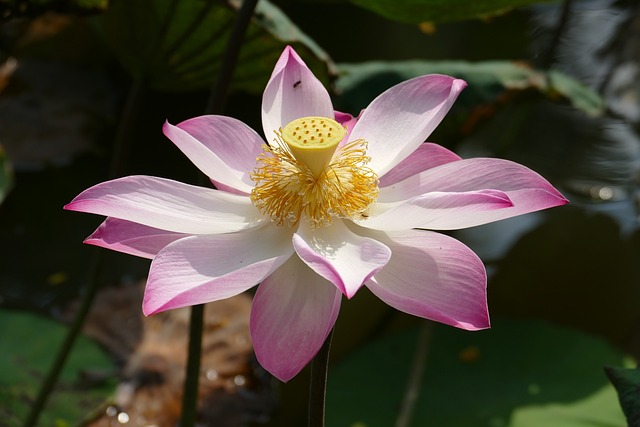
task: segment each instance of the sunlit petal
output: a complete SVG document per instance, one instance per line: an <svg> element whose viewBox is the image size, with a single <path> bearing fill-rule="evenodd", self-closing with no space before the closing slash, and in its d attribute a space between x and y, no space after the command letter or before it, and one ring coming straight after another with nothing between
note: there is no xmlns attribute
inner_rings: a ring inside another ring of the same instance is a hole
<svg viewBox="0 0 640 427"><path fill-rule="evenodd" d="M391 253L387 247L376 240L360 236L350 231L344 224L342 220L337 220L330 226L313 230L307 225L302 225L293 237L293 245L300 258L317 273L332 283L349 298L353 296L366 280L382 268L389 260Z"/></svg>
<svg viewBox="0 0 640 427"><path fill-rule="evenodd" d="M143 302L143 312L147 315L161 311L214 301L234 296L256 285L283 264L294 253L290 241L292 235L270 224L256 230L238 233L186 237L171 244L160 251L152 262Z"/></svg>
<svg viewBox="0 0 640 427"><path fill-rule="evenodd" d="M219 191L185 184L167 179L145 176L131 176L102 183L87 189L66 205L64 209L108 216L138 223L143 225L173 232L194 234L201 233L205 234L237 231L255 227L265 220L248 198Z"/></svg>

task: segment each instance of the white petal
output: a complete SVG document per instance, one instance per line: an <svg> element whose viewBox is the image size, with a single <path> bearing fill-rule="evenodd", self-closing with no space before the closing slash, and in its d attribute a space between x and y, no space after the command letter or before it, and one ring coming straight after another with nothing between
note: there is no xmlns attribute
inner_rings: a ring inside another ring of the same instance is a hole
<svg viewBox="0 0 640 427"><path fill-rule="evenodd" d="M342 220L336 218L331 226L313 228L307 225L301 225L298 231L294 234L293 243L296 251L302 260L321 276L330 281L349 298L353 296L366 280L382 268L390 258L391 253L386 246L375 240L355 234L348 229Z"/></svg>
<svg viewBox="0 0 640 427"><path fill-rule="evenodd" d="M102 183L88 189L83 192L66 205L65 209L108 216L171 232L194 234L208 234L237 231L252 228L267 220L252 203L248 197L231 194L212 189L190 185L167 179L145 176L131 176Z"/></svg>
<svg viewBox="0 0 640 427"><path fill-rule="evenodd" d="M159 252L152 262L143 303L143 311L147 315L161 311L219 300L236 295L256 285L280 266L294 253L290 240L292 232L285 228L269 224L258 229L245 232L187 237L170 244Z"/></svg>

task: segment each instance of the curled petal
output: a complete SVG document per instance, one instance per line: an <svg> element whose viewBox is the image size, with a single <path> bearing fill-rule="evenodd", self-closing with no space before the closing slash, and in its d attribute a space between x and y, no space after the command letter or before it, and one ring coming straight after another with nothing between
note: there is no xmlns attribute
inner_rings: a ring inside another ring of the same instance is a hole
<svg viewBox="0 0 640 427"><path fill-rule="evenodd" d="M327 91L321 83L292 48L287 46L277 63L263 94L262 107L262 123L267 141L271 144L274 138L274 132L294 120L302 117L317 116L332 118L334 114L332 103Z"/></svg>
<svg viewBox="0 0 640 427"><path fill-rule="evenodd" d="M348 229L342 220L336 219L331 226L316 229L312 229L307 225L301 225L298 231L293 235L293 245L299 257L314 271L335 285L348 298L352 297L368 278L384 267L391 255L389 248L373 239L355 234Z"/></svg>
<svg viewBox="0 0 640 427"><path fill-rule="evenodd" d="M151 259L163 248L174 241L189 236L188 234L178 233L162 230L115 218L108 218L83 242L85 243L136 256Z"/></svg>
<svg viewBox="0 0 640 427"><path fill-rule="evenodd" d="M220 188L230 188L242 194L249 194L254 185L249 175L256 165L256 159L262 151L263 139L254 131L242 122L229 117L209 115L190 119L174 126L167 122L163 127L164 134L204 173Z"/></svg>
<svg viewBox="0 0 640 427"><path fill-rule="evenodd" d="M370 208L369 218L353 221L364 227L381 230L404 230L414 228L424 228L442 230L458 229L487 222L485 216L492 215L494 211L510 208L513 204L509 197L503 192L495 190L484 190L459 193L449 193L435 192L424 194L398 203L377 203Z"/></svg>
<svg viewBox="0 0 640 427"><path fill-rule="evenodd" d="M380 176L384 175L420 146L442 120L459 94L466 85L464 81L441 75L428 75L409 80L392 87L374 99L361 115L351 134L350 140L363 139L368 142L368 154L371 158L369 165Z"/></svg>
<svg viewBox="0 0 640 427"><path fill-rule="evenodd" d="M257 359L264 368L280 380L286 382L299 373L318 352L335 323L340 308L341 294L333 285L315 273L294 256L259 285L253 301L250 323L251 336Z"/></svg>
<svg viewBox="0 0 640 427"><path fill-rule="evenodd" d="M265 219L247 197L230 194L216 190L184 184L173 180L146 176L131 176L101 183L86 190L63 208L70 210L97 214L121 219L147 226L178 233L205 234L237 231L256 227Z"/></svg>
<svg viewBox="0 0 640 427"><path fill-rule="evenodd" d="M187 237L168 245L158 253L152 262L143 302L143 313L147 315L166 310L214 301L234 296L256 285L280 266L294 253L290 243L291 234L269 224L256 230L247 232L213 235L203 235Z"/></svg>
<svg viewBox="0 0 640 427"><path fill-rule="evenodd" d="M448 236L433 232L421 230L410 230L399 232L372 232L371 237L382 241L391 248L392 256L388 264L365 284L375 295L391 306L401 311L464 329L475 330L489 327L489 320L486 291L486 275L484 267L477 255L462 243Z"/></svg>
<svg viewBox="0 0 640 427"><path fill-rule="evenodd" d="M567 199L560 194L550 183L538 174L524 166L507 160L486 158L473 158L445 164L425 171L389 186L380 189L378 202L389 202L400 201L433 191L456 192L478 191L484 189L492 189L505 192L513 203L512 207L485 213L468 224L462 224L460 228L483 224L568 203Z"/></svg>
<svg viewBox="0 0 640 427"><path fill-rule="evenodd" d="M439 145L431 143L423 143L416 150L379 179L381 188L389 186L419 173L438 166L455 161L462 160L458 155Z"/></svg>

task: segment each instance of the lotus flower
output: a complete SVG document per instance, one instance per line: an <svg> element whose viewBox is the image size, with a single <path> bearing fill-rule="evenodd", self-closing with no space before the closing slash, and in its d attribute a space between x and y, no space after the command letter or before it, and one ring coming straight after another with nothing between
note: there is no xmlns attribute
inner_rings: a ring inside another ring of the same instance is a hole
<svg viewBox="0 0 640 427"><path fill-rule="evenodd" d="M313 358L334 326L343 297L352 298L363 285L379 298L398 310L470 331L489 327L485 269L480 259L461 242L432 230L449 230L470 227L567 203L566 199L542 177L525 167L506 160L483 158L463 159L444 148L424 141L444 117L466 83L445 75L426 75L400 83L378 96L357 118L334 111L328 92L291 47L285 48L265 89L262 102L263 128L268 144L252 129L234 118L210 115L193 118L176 125L164 124L164 134L216 185L216 190L149 176L130 176L102 183L83 191L65 209L103 215L108 217L84 242L152 260L143 302L144 315L236 296L260 283L253 301L250 326L255 353L262 366L282 381L290 380Z"/></svg>

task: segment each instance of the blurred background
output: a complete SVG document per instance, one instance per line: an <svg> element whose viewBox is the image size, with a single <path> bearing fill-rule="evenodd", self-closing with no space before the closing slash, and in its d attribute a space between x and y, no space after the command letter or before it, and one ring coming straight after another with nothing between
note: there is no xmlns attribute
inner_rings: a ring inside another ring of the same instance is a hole
<svg viewBox="0 0 640 427"><path fill-rule="evenodd" d="M261 0L246 36L223 113L238 118L260 132L261 93L284 46L291 44L331 91L336 109L355 115L384 89L419 74L442 73L465 79L469 85L430 140L467 157L489 156L510 159L531 167L553 183L571 201L571 205L453 233L481 256L489 273L490 330L472 333L437 325L394 311L364 289L343 305L332 347L327 408L329 426L488 426L624 426L630 414L640 412L637 398L621 402L609 376L622 393L640 383L634 360L640 356L640 236L638 229L640 150L640 2L593 0L537 3L525 0L271 0ZM165 119L175 124L205 112L239 3L219 0L0 0L0 321L0 426L21 426L91 281L101 286L78 341L40 419L40 426L175 426L178 420L184 374L188 312L178 310L144 319L139 306L149 261L81 244L103 218L63 211L61 207L86 188L116 175L147 174L198 184L199 172L161 133ZM199 426L304 426L308 375L305 370L287 385L272 380L254 361L248 332L250 295L207 305L201 376Z"/></svg>

